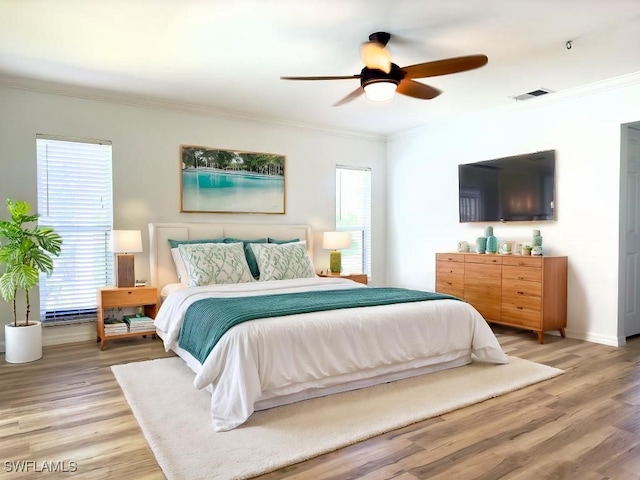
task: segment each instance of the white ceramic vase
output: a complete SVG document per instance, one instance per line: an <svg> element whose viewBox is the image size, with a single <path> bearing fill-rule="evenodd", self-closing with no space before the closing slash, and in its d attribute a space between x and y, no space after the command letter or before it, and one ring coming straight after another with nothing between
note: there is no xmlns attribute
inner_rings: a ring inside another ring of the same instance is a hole
<svg viewBox="0 0 640 480"><path fill-rule="evenodd" d="M25 363L37 360L42 357L42 327L40 322L30 322L28 326L16 326L12 323L5 325L5 360L9 363Z"/></svg>

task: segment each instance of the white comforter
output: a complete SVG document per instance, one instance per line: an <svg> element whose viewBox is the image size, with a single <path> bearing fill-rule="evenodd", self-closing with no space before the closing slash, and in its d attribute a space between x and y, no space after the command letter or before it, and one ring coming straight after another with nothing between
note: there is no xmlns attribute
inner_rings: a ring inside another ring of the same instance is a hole
<svg viewBox="0 0 640 480"><path fill-rule="evenodd" d="M318 312L249 321L235 326L222 337L203 364L194 366L193 356L188 361L196 373L194 384L198 389L207 388L212 393L211 412L215 431L229 430L245 422L259 404L269 406L270 399L290 396L294 400L298 394L317 389L340 390L339 385L347 384L361 386L376 383L376 379L400 378L408 375L407 371L440 364L459 365L471 362L472 353L477 360L494 363L508 363L507 358L494 335L480 314L470 304L455 300L433 300L419 302ZM167 350L178 350L178 337L185 312L192 303L203 298L256 295L350 288L369 288L345 279L310 278L302 279L187 288L171 293L162 304L155 322Z"/></svg>

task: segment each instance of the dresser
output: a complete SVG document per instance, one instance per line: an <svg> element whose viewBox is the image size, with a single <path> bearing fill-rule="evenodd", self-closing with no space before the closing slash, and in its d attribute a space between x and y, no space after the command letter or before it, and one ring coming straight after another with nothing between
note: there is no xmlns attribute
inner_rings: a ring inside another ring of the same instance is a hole
<svg viewBox="0 0 640 480"><path fill-rule="evenodd" d="M567 267L568 261L566 256L523 256L492 254L460 253L436 253L436 292L450 294L463 299L475 307L488 322L531 330L537 333L539 342L543 344L545 331L558 330L563 338L565 334L567 309Z"/></svg>

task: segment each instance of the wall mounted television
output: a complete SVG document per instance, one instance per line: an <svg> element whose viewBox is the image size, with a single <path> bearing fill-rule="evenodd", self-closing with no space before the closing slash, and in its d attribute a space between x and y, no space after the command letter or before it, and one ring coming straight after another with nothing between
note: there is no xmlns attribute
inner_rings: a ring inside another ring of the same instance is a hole
<svg viewBox="0 0 640 480"><path fill-rule="evenodd" d="M555 150L548 150L466 164L458 165L459 181L459 222L481 222L536 221L555 220Z"/></svg>

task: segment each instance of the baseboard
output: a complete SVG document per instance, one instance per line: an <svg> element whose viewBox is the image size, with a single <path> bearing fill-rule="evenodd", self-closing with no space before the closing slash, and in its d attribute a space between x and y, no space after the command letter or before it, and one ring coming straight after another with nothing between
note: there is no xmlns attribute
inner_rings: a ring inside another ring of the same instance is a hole
<svg viewBox="0 0 640 480"><path fill-rule="evenodd" d="M614 337L575 331L569 330L567 328L566 333L567 337L590 342L595 343L602 344L610 346L619 347L626 344L625 338Z"/></svg>

